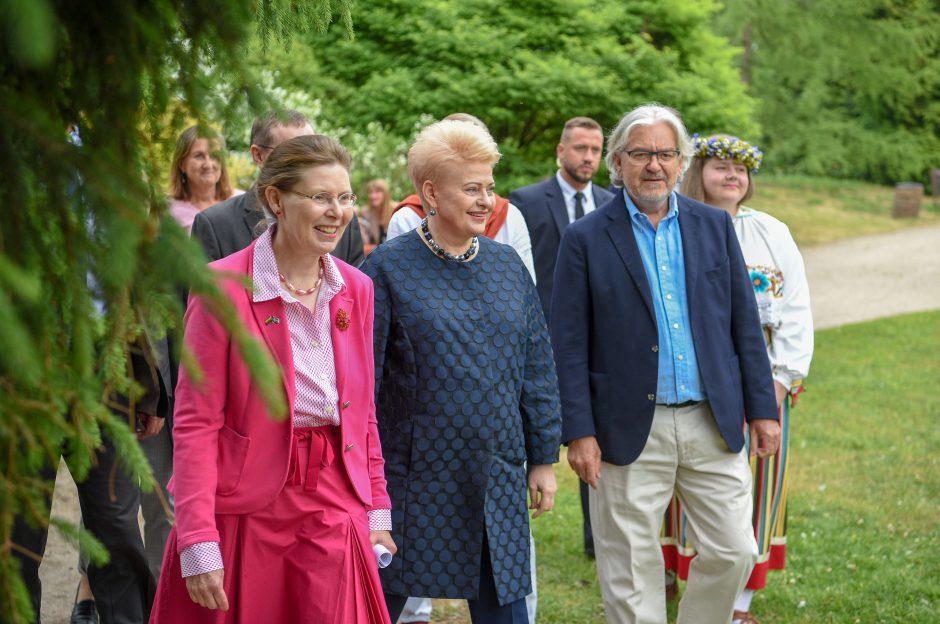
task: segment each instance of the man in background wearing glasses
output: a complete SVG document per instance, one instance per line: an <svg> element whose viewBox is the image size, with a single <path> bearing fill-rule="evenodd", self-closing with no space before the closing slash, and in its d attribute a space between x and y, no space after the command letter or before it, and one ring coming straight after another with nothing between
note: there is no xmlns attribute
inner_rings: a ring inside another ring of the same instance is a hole
<svg viewBox="0 0 940 624"><path fill-rule="evenodd" d="M210 262L225 257L246 247L266 229L263 209L253 186L244 193L214 205L198 214L193 222L192 237L199 240ZM250 152L253 160L259 170L272 150L284 141L300 136L315 134L308 119L298 111L288 110L281 112L271 112L255 120L252 127ZM331 255L357 267L364 259L363 246L357 217L355 213Z"/></svg>
<svg viewBox="0 0 940 624"><path fill-rule="evenodd" d="M590 506L598 571L608 622L666 624L666 605L659 534L664 512L675 490L686 511L699 553L691 565L687 587L679 607L678 623L730 622L734 600L745 583L758 555L751 524L751 479L744 434L745 421L750 425L751 452L762 456L774 453L780 439L772 377L748 273L728 214L677 194L674 189L693 152L689 136L677 112L661 105L644 105L624 115L608 139L606 161L613 186L624 189L610 201L568 227L562 237L554 277L551 330L562 400L564 441L569 444L568 462L590 488Z"/></svg>

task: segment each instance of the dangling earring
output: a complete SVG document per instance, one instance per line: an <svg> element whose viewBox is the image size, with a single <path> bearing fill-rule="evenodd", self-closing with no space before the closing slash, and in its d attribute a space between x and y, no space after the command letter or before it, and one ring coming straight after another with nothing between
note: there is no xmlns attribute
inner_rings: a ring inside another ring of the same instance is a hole
<svg viewBox="0 0 940 624"><path fill-rule="evenodd" d="M436 209L432 207L431 209L430 207L429 213L428 211L429 216L435 216L437 213Z"/></svg>

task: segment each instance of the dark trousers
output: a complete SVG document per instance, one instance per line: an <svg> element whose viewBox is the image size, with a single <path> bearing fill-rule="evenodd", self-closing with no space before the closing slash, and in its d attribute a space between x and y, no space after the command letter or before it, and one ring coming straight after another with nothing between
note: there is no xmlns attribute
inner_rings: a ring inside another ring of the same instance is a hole
<svg viewBox="0 0 940 624"><path fill-rule="evenodd" d="M479 596L476 600L467 600L472 624L528 624L528 615L524 597L501 606L499 605L488 547L484 542L481 566L481 572ZM385 597L392 623L396 623L409 597L385 593Z"/></svg>
<svg viewBox="0 0 940 624"><path fill-rule="evenodd" d="M585 553L593 557L594 555L594 545L592 529L589 510L589 499L588 495L589 487L587 483L579 479L580 495L583 523L583 537Z"/></svg>
<svg viewBox="0 0 940 624"><path fill-rule="evenodd" d="M85 528L99 540L109 552L110 561L102 566L90 565L87 574L102 624L140 624L148 621L156 585L148 567L137 519L140 500L139 486L116 463L115 450L109 439L104 438L102 447L96 450L97 461L84 481L76 484ZM40 556L44 553L48 530L31 526L18 517L13 527L12 541ZM40 622L41 590L38 561L13 551L20 561L22 577L31 597L37 624ZM56 472L53 466L43 471L46 478L54 481ZM51 510L51 500L46 500L46 517Z"/></svg>

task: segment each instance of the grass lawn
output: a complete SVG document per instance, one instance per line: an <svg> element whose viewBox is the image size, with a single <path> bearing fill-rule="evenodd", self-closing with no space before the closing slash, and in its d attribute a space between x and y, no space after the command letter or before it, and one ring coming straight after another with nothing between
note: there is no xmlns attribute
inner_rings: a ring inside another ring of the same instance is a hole
<svg viewBox="0 0 940 624"><path fill-rule="evenodd" d="M894 194L892 187L852 181L801 177L765 177L758 175L755 181L755 195L747 204L753 208L770 213L787 224L799 246L822 244L845 238L896 230L911 226L940 223L940 198L926 196L921 203L920 217L913 219L895 219L891 217Z"/></svg>
<svg viewBox="0 0 940 624"><path fill-rule="evenodd" d="M751 609L763 624L880 623L937 622L940 609L940 324L940 312L913 314L818 332L814 362L805 393L793 414L788 567L770 574L767 589L757 593ZM581 552L580 514L575 477L565 463L557 469L561 489L556 510L533 523L538 549L539 623L603 623L604 619L594 566ZM469 622L463 602L435 601L434 622ZM670 605L670 621L674 621L675 605Z"/></svg>

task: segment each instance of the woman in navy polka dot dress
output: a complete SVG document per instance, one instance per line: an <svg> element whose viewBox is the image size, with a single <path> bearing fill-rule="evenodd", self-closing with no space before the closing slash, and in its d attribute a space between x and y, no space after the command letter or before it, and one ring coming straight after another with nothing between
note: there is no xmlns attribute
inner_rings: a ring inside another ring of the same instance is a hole
<svg viewBox="0 0 940 624"><path fill-rule="evenodd" d="M408 596L467 598L474 623L528 622L524 598L531 590L527 500L535 518L553 507L556 488L553 465L558 459L561 420L556 375L547 329L535 286L518 254L510 247L480 236L494 204L493 168L500 154L489 132L469 122L447 120L429 126L420 134L408 155L409 173L429 215L416 230L377 247L361 268L375 283L375 337L377 412L392 510L393 538L400 552L381 575L392 622L396 620Z"/></svg>

